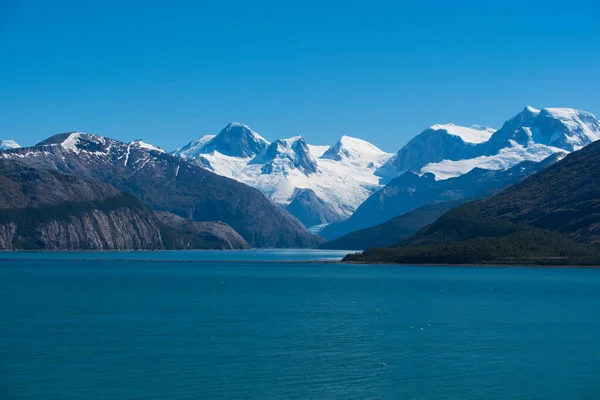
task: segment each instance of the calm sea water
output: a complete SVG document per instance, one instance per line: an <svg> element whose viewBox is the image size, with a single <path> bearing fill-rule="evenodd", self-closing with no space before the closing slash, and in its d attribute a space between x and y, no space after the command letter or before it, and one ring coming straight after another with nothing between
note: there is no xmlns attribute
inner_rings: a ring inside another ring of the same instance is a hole
<svg viewBox="0 0 600 400"><path fill-rule="evenodd" d="M0 399L562 399L600 399L600 270L568 269L481 268L371 266L272 262L278 258L290 260L290 252L245 252L254 262L223 262L240 256L241 252L219 252L218 261L184 263L167 261L169 257L186 258L180 253L108 253L88 258L77 253L45 253L2 253L0 263ZM161 257L162 263L130 260ZM316 258L308 252L294 260ZM341 254L319 254L329 260Z"/></svg>

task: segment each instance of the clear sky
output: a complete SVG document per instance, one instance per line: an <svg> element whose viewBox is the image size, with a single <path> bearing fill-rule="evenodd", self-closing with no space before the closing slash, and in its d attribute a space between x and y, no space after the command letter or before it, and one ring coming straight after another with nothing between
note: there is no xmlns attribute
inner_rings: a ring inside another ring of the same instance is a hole
<svg viewBox="0 0 600 400"><path fill-rule="evenodd" d="M203 134L216 133L230 121L244 122L270 140L301 134L312 144L330 144L343 134L364 138L388 151L394 151L420 131L433 123L484 124L497 127L528 104L537 107L573 107L600 114L600 4L599 0L399 1L256 1L0 0L0 139L12 139L29 146L55 133L78 130L128 141L138 138L171 150Z"/></svg>

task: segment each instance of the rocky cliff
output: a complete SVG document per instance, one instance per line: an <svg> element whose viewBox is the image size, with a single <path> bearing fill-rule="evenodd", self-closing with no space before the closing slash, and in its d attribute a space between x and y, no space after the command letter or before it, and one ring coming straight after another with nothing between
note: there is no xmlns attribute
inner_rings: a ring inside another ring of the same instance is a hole
<svg viewBox="0 0 600 400"><path fill-rule="evenodd" d="M100 250L161 249L165 248L162 238L161 225L151 212L133 196L122 193L108 185L52 171L31 168L19 162L0 160L0 250Z"/></svg>

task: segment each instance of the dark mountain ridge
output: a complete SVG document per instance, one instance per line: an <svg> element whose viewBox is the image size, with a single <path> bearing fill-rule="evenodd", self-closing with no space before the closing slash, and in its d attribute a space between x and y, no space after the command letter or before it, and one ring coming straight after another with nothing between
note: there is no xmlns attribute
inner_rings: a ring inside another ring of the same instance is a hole
<svg viewBox="0 0 600 400"><path fill-rule="evenodd" d="M52 170L37 169L17 161L0 159L0 250L140 250L247 248L247 244L241 245L228 239L238 234L225 224L217 233L204 227L193 232L169 227L159 221L154 214L134 196L121 192L109 185Z"/></svg>

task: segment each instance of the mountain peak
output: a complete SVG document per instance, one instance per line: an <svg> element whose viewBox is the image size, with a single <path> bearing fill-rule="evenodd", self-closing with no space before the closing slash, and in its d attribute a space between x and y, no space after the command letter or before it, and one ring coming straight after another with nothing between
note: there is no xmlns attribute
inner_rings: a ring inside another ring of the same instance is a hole
<svg viewBox="0 0 600 400"><path fill-rule="evenodd" d="M356 159L360 158L365 160L374 161L379 160L387 155L386 153L374 145L364 140L349 136L343 135L339 140L326 151L320 158L340 161L343 159Z"/></svg>
<svg viewBox="0 0 600 400"><path fill-rule="evenodd" d="M252 163L263 163L262 174L271 174L275 172L285 173L285 168L297 168L302 171L306 176L317 171L317 162L311 154L309 149L303 137L298 136L288 139L279 139L271 143L263 152L253 159Z"/></svg>
<svg viewBox="0 0 600 400"><path fill-rule="evenodd" d="M249 158L256 155L270 144L268 141L245 125L237 122L231 122L217 135L208 142L201 150L202 153L211 153L215 151L228 156L244 158Z"/></svg>
<svg viewBox="0 0 600 400"><path fill-rule="evenodd" d="M250 129L248 126L248 125L238 122L233 121L229 122L225 128L225 129L240 128Z"/></svg>
<svg viewBox="0 0 600 400"><path fill-rule="evenodd" d="M541 111L535 108L530 106L526 106L523 111L523 112L535 115L539 114Z"/></svg>

